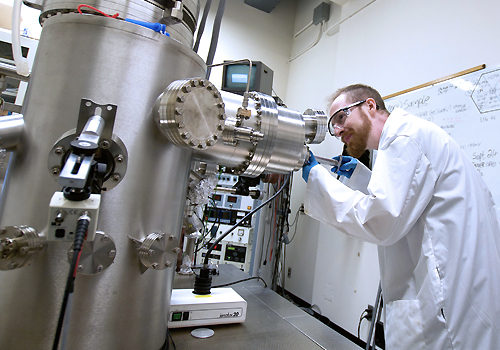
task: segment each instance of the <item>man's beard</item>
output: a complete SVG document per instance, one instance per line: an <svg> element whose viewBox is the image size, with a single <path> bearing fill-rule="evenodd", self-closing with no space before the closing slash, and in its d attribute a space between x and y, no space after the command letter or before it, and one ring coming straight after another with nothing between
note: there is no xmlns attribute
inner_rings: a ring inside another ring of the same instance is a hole
<svg viewBox="0 0 500 350"><path fill-rule="evenodd" d="M359 129L351 133L352 135L350 140L347 146L347 150L350 156L358 158L364 153L367 147L367 140L372 128L372 123L366 115L362 114L361 115L363 123Z"/></svg>

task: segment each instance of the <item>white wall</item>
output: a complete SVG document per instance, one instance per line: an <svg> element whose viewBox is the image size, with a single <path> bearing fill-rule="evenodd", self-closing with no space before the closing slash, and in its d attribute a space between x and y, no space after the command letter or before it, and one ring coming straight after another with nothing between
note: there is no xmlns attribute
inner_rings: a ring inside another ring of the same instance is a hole
<svg viewBox="0 0 500 350"><path fill-rule="evenodd" d="M286 102L293 109L303 109L309 107L323 108L325 98L339 88L352 83L365 83L373 86L384 96L485 63L489 67L500 65L500 47L497 43L497 34L500 29L500 2L493 0L485 0L478 2L467 0L377 0L341 24L338 33L330 36L324 34L317 46L290 64ZM287 250L287 259L293 271L291 281L287 280L287 289L298 296L311 297L310 302L318 305L324 315L353 334L357 333L358 318L368 303L373 304L376 294L379 276L377 256L375 246L344 236L320 224L311 225L312 219L302 217L297 238ZM295 25L296 31L302 28L310 19L312 11L321 1L299 0ZM325 156L337 155L341 149L339 142L330 138L322 144L311 148L315 153ZM351 0L341 7L341 19L345 18L372 1L368 0ZM302 180L297 177L292 194L294 208L303 200L304 188ZM310 271L315 271L312 285L300 283L304 280L310 281ZM308 258L301 255L309 241L317 247L307 247ZM294 40L294 50L303 43L300 37ZM334 18L327 26L332 26L339 18ZM313 36L310 28L304 35Z"/></svg>
<svg viewBox="0 0 500 350"><path fill-rule="evenodd" d="M261 61L274 71L274 81L273 88L278 96L283 98L286 94L289 66L287 62L292 47L293 27L293 20L295 16L295 0L284 0L269 14L244 4L243 0L227 0L217 48L213 63L221 63L225 60L235 60L247 58L257 61ZM220 1L213 0L211 10L202 39L198 53L205 61L207 57L212 31L213 20ZM222 67L214 67L211 73L210 80L219 88L222 83ZM206 1L201 0L202 13Z"/></svg>
<svg viewBox="0 0 500 350"><path fill-rule="evenodd" d="M292 276L286 280L286 289L305 300L318 306L322 314L343 328L356 335L359 316L367 306L375 302L379 279L377 251L375 246L344 235L302 214L299 224L297 236L287 249L287 267L292 267ZM336 80L339 55L338 50L340 35L328 36L325 32L316 46L290 63L290 74L288 80L288 92L285 100L290 108L300 110L315 108L327 111L327 99L339 86L334 84ZM312 18L314 8L320 4L323 0L300 0L297 6L297 17L295 21L295 32L300 31ZM342 143L328 135L321 145L311 145L311 150L316 154L330 157L342 153ZM296 176L292 192L292 213L302 204L306 185L300 176ZM298 52L314 39L318 28L312 27L295 38L293 52ZM331 2L330 20L324 25L326 31L340 21L344 8ZM365 320L363 332L368 324Z"/></svg>

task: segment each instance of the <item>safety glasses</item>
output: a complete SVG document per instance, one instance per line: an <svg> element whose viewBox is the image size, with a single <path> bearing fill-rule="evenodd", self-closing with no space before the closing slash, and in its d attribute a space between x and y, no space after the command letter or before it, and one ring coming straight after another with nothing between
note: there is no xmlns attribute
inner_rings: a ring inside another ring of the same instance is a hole
<svg viewBox="0 0 500 350"><path fill-rule="evenodd" d="M341 136L335 133L343 129L346 120L348 116L352 113L352 108L359 106L368 100L364 99L366 100L358 101L338 110L332 114L328 122L328 129L330 134L338 138Z"/></svg>

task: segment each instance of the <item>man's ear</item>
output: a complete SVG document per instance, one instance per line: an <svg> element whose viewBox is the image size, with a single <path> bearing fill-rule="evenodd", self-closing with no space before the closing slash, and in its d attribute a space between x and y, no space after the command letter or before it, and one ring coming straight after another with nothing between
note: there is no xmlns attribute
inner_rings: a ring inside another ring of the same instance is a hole
<svg viewBox="0 0 500 350"><path fill-rule="evenodd" d="M377 109L377 105L375 100L372 98L368 98L366 101L366 103L368 106L370 110L371 111L375 111Z"/></svg>

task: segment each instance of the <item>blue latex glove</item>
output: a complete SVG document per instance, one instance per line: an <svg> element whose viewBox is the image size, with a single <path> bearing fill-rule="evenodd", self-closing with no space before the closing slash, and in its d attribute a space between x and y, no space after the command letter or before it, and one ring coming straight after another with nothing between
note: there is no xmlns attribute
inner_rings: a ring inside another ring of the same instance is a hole
<svg viewBox="0 0 500 350"><path fill-rule="evenodd" d="M358 159L348 156L343 156L342 159L342 163L339 170L337 166L332 167L331 171L343 176L349 178L352 176L353 172L356 167L358 163ZM341 156L337 156L332 158L333 159L339 161L340 157Z"/></svg>
<svg viewBox="0 0 500 350"><path fill-rule="evenodd" d="M319 165L312 152L310 150L309 153L309 158L307 162L303 165L302 172L302 177L306 183L307 183L310 171L314 166Z"/></svg>

